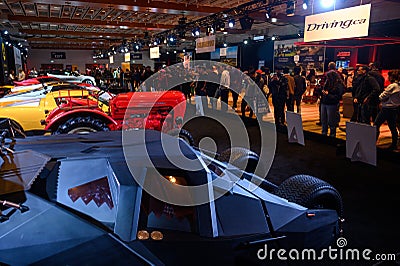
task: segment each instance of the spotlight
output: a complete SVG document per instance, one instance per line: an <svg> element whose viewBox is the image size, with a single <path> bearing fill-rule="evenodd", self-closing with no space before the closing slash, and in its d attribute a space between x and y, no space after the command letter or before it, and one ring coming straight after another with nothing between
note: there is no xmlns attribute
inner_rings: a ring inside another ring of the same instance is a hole
<svg viewBox="0 0 400 266"><path fill-rule="evenodd" d="M242 42L246 45L248 44L248 40L246 39Z"/></svg>
<svg viewBox="0 0 400 266"><path fill-rule="evenodd" d="M153 43L154 46L157 46L158 44L157 40L156 42L155 40Z"/></svg>
<svg viewBox="0 0 400 266"><path fill-rule="evenodd" d="M169 55L169 51L167 51L166 54Z"/></svg>
<svg viewBox="0 0 400 266"><path fill-rule="evenodd" d="M335 1L336 0L321 0L321 3L322 7L327 8L328 8L332 7Z"/></svg>
<svg viewBox="0 0 400 266"><path fill-rule="evenodd" d="M174 54L178 53L176 52L178 51L174 50Z"/></svg>
<svg viewBox="0 0 400 266"><path fill-rule="evenodd" d="M4 33L4 35L8 35L10 33L6 30L2 33Z"/></svg>
<svg viewBox="0 0 400 266"><path fill-rule="evenodd" d="M272 36L271 39L273 41L277 40L276 39L276 36Z"/></svg>
<svg viewBox="0 0 400 266"><path fill-rule="evenodd" d="M235 19L231 18L230 20L229 18L228 24L229 28L233 28L235 24Z"/></svg>
<svg viewBox="0 0 400 266"><path fill-rule="evenodd" d="M195 27L192 32L192 36L196 37L200 36L200 28L199 27Z"/></svg>
<svg viewBox="0 0 400 266"><path fill-rule="evenodd" d="M277 21L277 18L273 17L272 19L271 17L271 22L274 23L278 22Z"/></svg>
<svg viewBox="0 0 400 266"><path fill-rule="evenodd" d="M270 7L267 7L266 10L266 14L265 12L266 19L270 19L272 10Z"/></svg>
<svg viewBox="0 0 400 266"><path fill-rule="evenodd" d="M305 11L308 7L308 0L303 0L303 5L302 6Z"/></svg>
<svg viewBox="0 0 400 266"><path fill-rule="evenodd" d="M294 0L290 0L287 2L286 15L289 16L294 16L295 10L295 2Z"/></svg>
<svg viewBox="0 0 400 266"><path fill-rule="evenodd" d="M187 51L184 49L181 51L184 53Z"/></svg>
<svg viewBox="0 0 400 266"><path fill-rule="evenodd" d="M225 47L227 47L228 46L226 42L224 42L223 45Z"/></svg>

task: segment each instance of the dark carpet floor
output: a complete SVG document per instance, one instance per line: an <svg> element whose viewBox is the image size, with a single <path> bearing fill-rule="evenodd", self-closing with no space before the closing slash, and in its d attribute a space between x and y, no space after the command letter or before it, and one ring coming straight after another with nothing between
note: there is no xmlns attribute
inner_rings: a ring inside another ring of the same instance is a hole
<svg viewBox="0 0 400 266"><path fill-rule="evenodd" d="M358 162L352 162L346 158L344 150L344 142L321 137L320 135L306 134L305 146L288 143L287 135L283 130L277 133L276 153L270 170L266 178L277 184L293 175L304 174L315 176L328 182L338 190L343 198L345 215L344 235L348 243L348 247L364 249L368 248L375 252L400 254L400 223L399 214L400 198L399 194L400 186L400 162L398 154L378 151L378 165L374 166ZM229 143L226 133L218 122L208 118L199 117L190 121L185 126L194 136L196 143L207 136L216 140L219 152L228 147ZM250 140L252 150L259 152L260 148L260 137L258 128L253 120L245 120L246 125ZM375 265L372 262L364 265ZM226 122L230 119L228 114Z"/></svg>

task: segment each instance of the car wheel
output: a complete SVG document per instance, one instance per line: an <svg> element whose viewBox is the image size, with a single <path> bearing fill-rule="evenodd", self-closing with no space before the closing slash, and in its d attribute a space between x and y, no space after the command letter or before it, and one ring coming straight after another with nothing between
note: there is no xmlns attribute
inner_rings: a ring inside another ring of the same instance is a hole
<svg viewBox="0 0 400 266"><path fill-rule="evenodd" d="M343 204L342 199L338 191L332 186L326 182L315 177L307 175L296 175L287 179L279 186L275 192L276 195L303 206L312 209L332 209L337 211L339 217L343 217Z"/></svg>
<svg viewBox="0 0 400 266"><path fill-rule="evenodd" d="M218 156L218 160L224 162L229 162L231 159L230 163L235 166L242 170L243 170L249 173L254 173L258 164L259 164L259 158L258 154L246 148L242 147L233 147L224 151Z"/></svg>
<svg viewBox="0 0 400 266"><path fill-rule="evenodd" d="M194 140L190 132L184 129L180 129L176 128L178 129L172 129L166 133L172 136L178 137L182 139L187 142L190 146L194 146Z"/></svg>
<svg viewBox="0 0 400 266"><path fill-rule="evenodd" d="M59 126L53 133L54 134L72 134L87 133L101 131L109 131L109 129L106 124L101 120L96 118L90 117L86 116L88 117L75 117L71 118Z"/></svg>
<svg viewBox="0 0 400 266"><path fill-rule="evenodd" d="M95 85L93 81L89 79L86 79L81 82L84 83L89 84L94 86Z"/></svg>

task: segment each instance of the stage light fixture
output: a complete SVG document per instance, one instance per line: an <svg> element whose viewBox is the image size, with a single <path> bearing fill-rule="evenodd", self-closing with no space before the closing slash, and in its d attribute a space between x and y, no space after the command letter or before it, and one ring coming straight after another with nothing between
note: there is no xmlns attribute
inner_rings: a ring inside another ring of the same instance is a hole
<svg viewBox="0 0 400 266"><path fill-rule="evenodd" d="M195 27L192 32L192 36L197 37L201 36L200 35L200 28L199 27Z"/></svg>
<svg viewBox="0 0 400 266"><path fill-rule="evenodd" d="M250 30L252 27L254 20L255 19L248 17L250 16L245 16L241 18L240 17L239 21L241 25L242 30Z"/></svg>
<svg viewBox="0 0 400 266"><path fill-rule="evenodd" d="M332 7L335 1L336 0L321 0L321 2L320 2L322 6L322 7L327 8L328 8Z"/></svg>
<svg viewBox="0 0 400 266"><path fill-rule="evenodd" d="M303 5L302 6L304 10L307 10L308 6L308 2L310 1L307 0L303 0Z"/></svg>
<svg viewBox="0 0 400 266"><path fill-rule="evenodd" d="M206 35L208 36L214 34L214 28L211 26L210 26L206 28Z"/></svg>
<svg viewBox="0 0 400 266"><path fill-rule="evenodd" d="M294 0L290 0L287 2L286 15L289 16L294 16L295 12L295 2Z"/></svg>
<svg viewBox="0 0 400 266"><path fill-rule="evenodd" d="M272 9L269 7L266 8L266 14L265 12L266 19L270 19L271 17L271 15Z"/></svg>
<svg viewBox="0 0 400 266"><path fill-rule="evenodd" d="M233 28L235 24L235 20L236 19L233 18L229 19L228 24L229 28Z"/></svg>

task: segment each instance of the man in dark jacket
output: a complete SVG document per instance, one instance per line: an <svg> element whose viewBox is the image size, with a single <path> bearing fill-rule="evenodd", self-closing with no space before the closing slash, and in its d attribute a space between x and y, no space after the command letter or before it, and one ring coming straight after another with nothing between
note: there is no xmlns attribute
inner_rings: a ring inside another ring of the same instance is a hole
<svg viewBox="0 0 400 266"><path fill-rule="evenodd" d="M285 118L284 109L286 100L289 98L289 94L288 81L286 77L282 73L282 69L276 69L277 73L272 75L269 85L270 91L272 95L272 101L274 108L274 112L275 124L278 126L283 126L285 122Z"/></svg>
<svg viewBox="0 0 400 266"><path fill-rule="evenodd" d="M379 103L379 96L380 88L378 83L375 78L368 74L368 67L363 65L358 67L357 71L358 77L357 76L358 82L358 86L355 88L354 103L360 105L360 112L361 118L359 122L369 124L371 123L371 116L374 122L377 115L377 107Z"/></svg>

